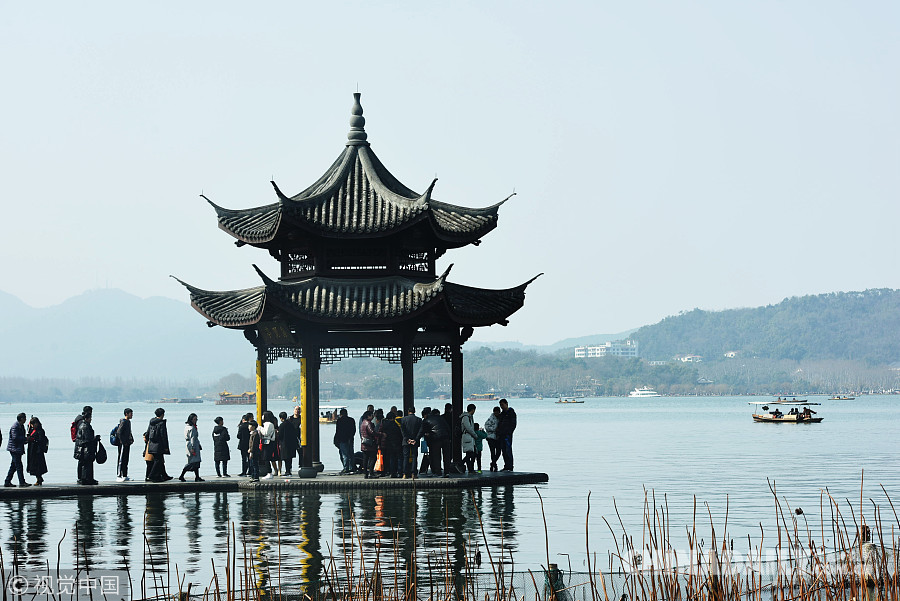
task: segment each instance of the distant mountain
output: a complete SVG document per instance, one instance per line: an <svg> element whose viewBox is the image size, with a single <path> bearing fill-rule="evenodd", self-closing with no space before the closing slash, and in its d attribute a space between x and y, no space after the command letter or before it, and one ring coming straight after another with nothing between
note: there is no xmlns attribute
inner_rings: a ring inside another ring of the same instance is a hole
<svg viewBox="0 0 900 601"><path fill-rule="evenodd" d="M858 360L873 365L889 365L900 360L900 290L873 289L860 292L840 292L809 296L787 298L778 304L761 307L711 312L697 309L664 319L659 323L642 327L631 337L638 341L642 358L666 360L678 355L701 355L705 361L720 359L727 353L770 359L811 360Z"/></svg>
<svg viewBox="0 0 900 601"><path fill-rule="evenodd" d="M489 342L477 340L477 336L467 343L467 349L475 349L483 347L494 349L510 349L528 351L534 351L540 353L553 353L577 346L602 344L609 341L622 340L631 336L636 330L632 329L616 334L598 334L564 339L549 345L528 345L513 341Z"/></svg>
<svg viewBox="0 0 900 601"><path fill-rule="evenodd" d="M202 318L186 303L159 297L143 299L112 288L87 292L47 308L32 308L10 294L0 293L0 336L4 342L0 347L0 376L76 378L80 377L202 379L218 378L227 373L252 373L255 357L253 349L240 333L226 331L222 328L208 328Z"/></svg>
<svg viewBox="0 0 900 601"><path fill-rule="evenodd" d="M51 307L34 309L8 293L0 293L0 377L51 378L161 378L171 380L215 380L227 374L252 375L256 353L240 333L217 327L210 329L188 303L160 297L142 299L119 290L103 289L88 292ZM789 298L776 305L713 312L696 310L663 319L659 323L616 334L599 334L562 340L551 345L525 345L515 342L489 343L473 339L465 345L468 352L483 347L495 350L526 351L548 354L578 346L632 337L639 342L641 358L667 360L677 355L702 355L705 362L716 360L728 352L769 359L849 359L885 366L900 361L900 290L882 289ZM293 361L281 361L270 367L270 375L279 375L297 367ZM466 365L474 369L474 356Z"/></svg>

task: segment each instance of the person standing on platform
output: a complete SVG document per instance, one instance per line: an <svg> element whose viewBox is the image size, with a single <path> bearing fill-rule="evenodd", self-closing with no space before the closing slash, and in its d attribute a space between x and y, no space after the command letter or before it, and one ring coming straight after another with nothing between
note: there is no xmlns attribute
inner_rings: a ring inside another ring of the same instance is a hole
<svg viewBox="0 0 900 601"><path fill-rule="evenodd" d="M74 457L78 460L77 477L77 483L80 485L97 485L98 481L94 479L94 463L96 456L97 446L100 436L95 434L91 424L92 420L92 413L83 414L83 418L79 423L75 443Z"/></svg>
<svg viewBox="0 0 900 601"><path fill-rule="evenodd" d="M117 482L131 481L131 479L128 475L128 468L130 453L130 448L134 442L132 431L132 425L133 411L129 408L124 409L124 417L121 419L117 428L116 435L119 443L117 461Z"/></svg>
<svg viewBox="0 0 900 601"><path fill-rule="evenodd" d="M164 456L170 454L170 449L164 408L156 408L155 415L150 421L147 433L148 445L148 451L153 457L149 475L150 481L157 482L161 482L170 480L174 478L166 473L165 462Z"/></svg>
<svg viewBox="0 0 900 601"><path fill-rule="evenodd" d="M227 442L230 440L230 435L222 417L216 417L214 421L216 425L213 429L212 434L214 444L213 448L216 473L218 477L230 477L227 468L227 463L230 458L230 454ZM220 462L221 464L221 472L220 469Z"/></svg>
<svg viewBox="0 0 900 601"><path fill-rule="evenodd" d="M432 436L432 427L430 422L425 421L431 414L431 407L425 407L421 414L422 424L417 438L421 441L422 461L418 471L422 475L427 474L430 469L431 463L430 449L429 447Z"/></svg>
<svg viewBox="0 0 900 601"><path fill-rule="evenodd" d="M7 448L11 457L11 464L6 478L4 484L5 487L14 487L12 480L13 476L17 475L20 487L28 487L32 485L24 479L24 470L22 458L25 452L26 434L24 426L26 419L26 413L20 413L10 428L9 437Z"/></svg>
<svg viewBox="0 0 900 601"><path fill-rule="evenodd" d="M277 431L276 420L273 412L267 410L263 415L263 424L258 429L260 435L262 446L262 451L260 459L260 465L265 467L269 470L262 479L270 479L278 475L277 467L276 450Z"/></svg>
<svg viewBox="0 0 900 601"><path fill-rule="evenodd" d="M197 427L198 417L196 413L191 413L188 417L185 423L184 436L186 448L186 463L179 478L180 481L185 482L185 474L189 471L193 471L195 475L195 481L200 482L204 481L200 476L201 452L202 448L199 439L199 435Z"/></svg>
<svg viewBox="0 0 900 601"><path fill-rule="evenodd" d="M453 469L451 463L452 458L451 451L450 428L448 427L445 419L441 414L439 409L435 408L429 417L424 420L424 424L430 425L431 429L431 438L428 442L431 459L431 468L434 475L437 476L442 474L445 478L449 477ZM443 455L443 472L441 469L441 461Z"/></svg>
<svg viewBox="0 0 900 601"><path fill-rule="evenodd" d="M349 416L346 408L342 408L339 413L339 417L336 423L334 439L334 443L338 448L342 466L341 475L353 473L354 469L354 440L356 433L356 424Z"/></svg>
<svg viewBox="0 0 900 601"><path fill-rule="evenodd" d="M501 471L514 471L513 448L512 450L513 438L513 434L517 426L517 417L513 408L509 407L508 402L505 398L499 401L501 412L497 432L498 437L504 462L504 466Z"/></svg>
<svg viewBox="0 0 900 601"><path fill-rule="evenodd" d="M365 480L376 477L374 472L378 445L378 435L375 428L374 419L374 412L367 410L363 415L360 423L359 432L361 440L361 449L364 456L363 470Z"/></svg>
<svg viewBox="0 0 900 601"><path fill-rule="evenodd" d="M257 422L251 418L247 423L248 441L248 463L247 467L248 471L247 475L249 476L251 482L259 482L259 470L261 450L260 449L260 435Z"/></svg>
<svg viewBox="0 0 900 601"><path fill-rule="evenodd" d="M237 448L241 455L242 467L239 476L244 477L249 474L249 424L252 419L252 414L247 412L241 419L236 431L236 437L238 441Z"/></svg>
<svg viewBox="0 0 900 601"><path fill-rule="evenodd" d="M43 474L47 473L46 453L48 452L49 445L49 441L39 418L33 416L30 420L26 440L28 446L27 450L26 471L37 478L35 485L39 486L43 484Z"/></svg>
<svg viewBox="0 0 900 601"><path fill-rule="evenodd" d="M422 426L422 419L417 416L414 407L410 406L407 411L407 415L400 420L400 425L402 448L401 470L403 479L417 479L418 468L418 449L420 433Z"/></svg>
<svg viewBox="0 0 900 601"><path fill-rule="evenodd" d="M282 460L285 468L284 473L287 476L291 476L293 459L295 455L298 457L298 470L301 464L300 449L300 428L301 424L300 407L295 405L293 412L293 416L288 417L284 411L280 415L282 422L279 427L279 432L281 440L281 446Z"/></svg>
<svg viewBox="0 0 900 601"><path fill-rule="evenodd" d="M363 414L358 420L358 427L361 428L363 419L365 418L366 413L367 413L371 412L374 416L374 412L375 410L374 405L369 404L366 410Z"/></svg>
<svg viewBox="0 0 900 601"><path fill-rule="evenodd" d="M481 474L482 472L482 462L483 442L486 438L486 433L480 427L478 423L475 423L474 426L476 433L475 447L476 473Z"/></svg>
<svg viewBox="0 0 900 601"><path fill-rule="evenodd" d="M501 449L497 435L497 428L499 425L499 417L501 413L500 407L496 406L492 409L492 413L485 422L484 427L487 442L489 447L490 461L489 471L498 471L498 460L501 454Z"/></svg>
<svg viewBox="0 0 900 601"><path fill-rule="evenodd" d="M462 451L464 455L463 461L464 469L468 469L469 474L474 473L475 455L475 446L477 438L477 433L475 429L474 416L476 409L476 405L470 403L467 407L466 413L462 415L460 420L461 432L461 439Z"/></svg>
<svg viewBox="0 0 900 601"><path fill-rule="evenodd" d="M382 442L382 450L384 457L384 472L389 474L393 478L400 478L400 457L402 450L402 437L400 427L396 420L397 416L394 411L390 411L382 422L381 431L383 435Z"/></svg>

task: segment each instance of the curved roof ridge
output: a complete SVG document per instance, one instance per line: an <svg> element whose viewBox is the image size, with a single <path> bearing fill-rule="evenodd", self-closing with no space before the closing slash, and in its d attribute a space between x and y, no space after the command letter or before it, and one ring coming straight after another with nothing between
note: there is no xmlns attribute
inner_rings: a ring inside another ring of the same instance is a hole
<svg viewBox="0 0 900 601"><path fill-rule="evenodd" d="M191 305L208 320L208 325L220 325L228 327L237 327L253 325L261 319L266 305L266 286L261 286L229 291L211 291L198 288L187 283L174 276L170 276L188 289L191 297Z"/></svg>

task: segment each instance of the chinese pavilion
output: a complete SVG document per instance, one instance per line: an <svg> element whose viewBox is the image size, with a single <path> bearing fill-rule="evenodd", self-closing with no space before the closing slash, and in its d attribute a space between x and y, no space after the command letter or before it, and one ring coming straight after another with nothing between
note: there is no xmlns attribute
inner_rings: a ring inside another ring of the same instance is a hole
<svg viewBox="0 0 900 601"><path fill-rule="evenodd" d="M497 225L498 209L507 199L487 208L468 208L437 201L432 196L436 178L422 195L404 186L382 164L368 143L360 95L355 93L347 145L332 166L313 184L295 196L286 196L273 181L276 203L242 210L225 209L206 199L216 212L220 228L235 238L237 246L250 245L265 249L280 263L280 275L275 281L254 265L263 285L234 291L206 291L182 282L190 293L192 306L207 319L207 325L241 330L257 351L257 414L266 410L266 365L281 357L293 357L301 362L302 474L309 477L321 470L318 417L320 366L348 357L373 356L402 365L403 409L413 406L413 365L424 356L438 356L451 363L452 405L456 416L463 412L463 359L461 348L477 326L506 325L509 316L523 306L527 282L509 289L484 289L448 282L449 267L438 275L434 263L449 249L476 244ZM459 423L453 429L454 460L460 460Z"/></svg>

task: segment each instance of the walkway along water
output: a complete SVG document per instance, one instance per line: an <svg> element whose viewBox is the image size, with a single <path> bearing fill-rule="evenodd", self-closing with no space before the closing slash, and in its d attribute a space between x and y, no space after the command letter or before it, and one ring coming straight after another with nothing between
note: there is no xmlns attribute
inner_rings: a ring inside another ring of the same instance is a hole
<svg viewBox="0 0 900 601"><path fill-rule="evenodd" d="M324 472L315 478L279 477L258 482L251 482L247 479L238 478L180 482L176 480L161 483L151 482L111 482L90 486L70 484L35 486L24 488L0 488L0 500L81 496L108 496L198 492L251 492L259 490L270 490L330 492L364 490L368 491L391 490L441 490L481 488L499 486L545 483L549 481L548 475L543 473L515 472L496 472L477 475L458 475L448 478L422 477L412 480L388 478L364 479L362 475L338 476L336 472Z"/></svg>

